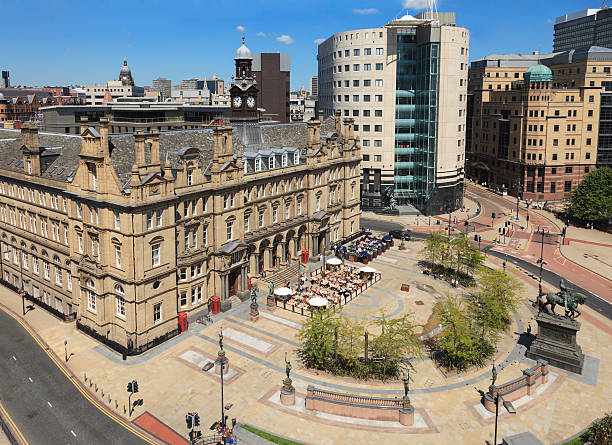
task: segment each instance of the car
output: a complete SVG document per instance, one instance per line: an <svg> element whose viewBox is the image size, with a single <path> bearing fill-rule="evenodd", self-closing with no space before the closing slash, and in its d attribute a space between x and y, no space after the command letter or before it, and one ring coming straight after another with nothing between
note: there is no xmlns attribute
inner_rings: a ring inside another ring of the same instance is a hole
<svg viewBox="0 0 612 445"><path fill-rule="evenodd" d="M407 230L393 230L389 231L389 236L392 236L393 238L405 240L411 240L411 235L409 231Z"/></svg>

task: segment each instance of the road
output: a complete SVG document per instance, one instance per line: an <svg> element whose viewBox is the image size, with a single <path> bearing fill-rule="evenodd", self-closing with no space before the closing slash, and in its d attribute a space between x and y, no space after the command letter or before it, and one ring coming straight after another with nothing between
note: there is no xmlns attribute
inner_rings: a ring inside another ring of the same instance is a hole
<svg viewBox="0 0 612 445"><path fill-rule="evenodd" d="M360 227L363 229L370 229L381 232L388 232L392 230L403 230L403 225L398 223L387 221L370 218L364 217L360 217Z"/></svg>
<svg viewBox="0 0 612 445"><path fill-rule="evenodd" d="M2 404L30 445L79 444L144 444L149 443L114 421L88 401L77 389L22 326L0 309L0 377L0 396Z"/></svg>

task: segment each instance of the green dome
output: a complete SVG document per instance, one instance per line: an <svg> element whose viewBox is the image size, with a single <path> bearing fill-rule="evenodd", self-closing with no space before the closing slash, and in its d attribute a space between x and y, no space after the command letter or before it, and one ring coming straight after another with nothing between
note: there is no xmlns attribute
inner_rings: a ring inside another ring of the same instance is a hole
<svg viewBox="0 0 612 445"><path fill-rule="evenodd" d="M546 65L538 64L531 67L525 72L524 77L525 81L530 82L541 82L552 81L552 71Z"/></svg>

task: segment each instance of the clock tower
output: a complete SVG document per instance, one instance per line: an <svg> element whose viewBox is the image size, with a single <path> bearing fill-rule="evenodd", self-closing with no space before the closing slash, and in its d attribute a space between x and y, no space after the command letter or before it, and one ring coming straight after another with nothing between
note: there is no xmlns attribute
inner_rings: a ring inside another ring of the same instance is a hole
<svg viewBox="0 0 612 445"><path fill-rule="evenodd" d="M245 38L243 34L242 40L242 44L236 52L235 60L236 70L235 78L232 83L230 89L231 101L230 105L231 109L231 117L234 119L258 119L257 102L257 95L258 91L255 79L252 73L252 55L249 49L245 45Z"/></svg>

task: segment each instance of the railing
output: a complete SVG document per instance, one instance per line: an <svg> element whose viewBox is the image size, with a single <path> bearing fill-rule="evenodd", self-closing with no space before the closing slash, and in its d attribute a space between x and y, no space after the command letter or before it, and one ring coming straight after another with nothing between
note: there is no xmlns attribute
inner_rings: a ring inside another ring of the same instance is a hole
<svg viewBox="0 0 612 445"><path fill-rule="evenodd" d="M114 341L107 338L90 327L81 323L78 319L76 322L76 328L88 335L105 344L112 349L120 353L124 356L131 356L138 355L176 336L181 332L179 328L177 328L136 347L128 348Z"/></svg>
<svg viewBox="0 0 612 445"><path fill-rule="evenodd" d="M74 321L76 317L76 313L66 314L43 301L43 300L34 298L33 296L28 293L24 291L24 295L27 300L44 309L49 312L53 315L67 322ZM15 292L19 293L22 291L18 287L8 282L3 279L0 279L0 283L9 288Z"/></svg>
<svg viewBox="0 0 612 445"><path fill-rule="evenodd" d="M184 119L170 118L171 119L163 118L134 118L118 117L114 117L110 123L184 123Z"/></svg>
<svg viewBox="0 0 612 445"><path fill-rule="evenodd" d="M544 360L538 360L537 364L530 368L523 370L522 376L500 385L490 386L488 391L482 399L482 403L487 410L491 412L495 412L497 398L498 394L508 401L514 401L526 395L530 395L534 394L537 387L547 382L549 372L548 369L548 363Z"/></svg>
<svg viewBox="0 0 612 445"><path fill-rule="evenodd" d="M393 407L402 407L403 403L401 399L380 398L333 392L315 388L314 386L309 385L307 389L307 396L316 397L328 400L354 404L374 406Z"/></svg>

